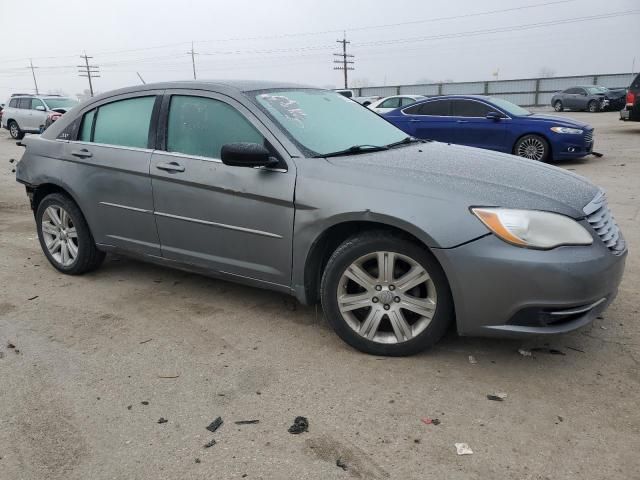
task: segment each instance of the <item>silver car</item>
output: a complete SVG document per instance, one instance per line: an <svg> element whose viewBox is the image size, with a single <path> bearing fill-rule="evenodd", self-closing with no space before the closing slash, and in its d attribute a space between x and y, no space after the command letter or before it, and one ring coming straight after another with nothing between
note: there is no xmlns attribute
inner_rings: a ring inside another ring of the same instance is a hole
<svg viewBox="0 0 640 480"><path fill-rule="evenodd" d="M321 302L327 319L340 337L355 348L376 355L411 355L436 343L453 323L461 335L512 336L566 332L587 324L613 301L623 273L627 248L606 203L605 193L585 179L561 169L501 153L411 138L375 113L335 92L295 85L260 82L175 82L140 86L110 92L88 100L53 124L43 135L25 139L26 151L17 167L17 180L25 185L33 209L42 250L55 269L68 274L82 274L98 267L107 252L116 252L293 295L303 304Z"/></svg>
<svg viewBox="0 0 640 480"><path fill-rule="evenodd" d="M74 99L57 95L46 95L42 96L38 95L18 94L11 97L3 111L1 122L3 128L9 130L11 137L15 139L22 139L26 133L39 133L48 127L62 115L79 103Z"/></svg>

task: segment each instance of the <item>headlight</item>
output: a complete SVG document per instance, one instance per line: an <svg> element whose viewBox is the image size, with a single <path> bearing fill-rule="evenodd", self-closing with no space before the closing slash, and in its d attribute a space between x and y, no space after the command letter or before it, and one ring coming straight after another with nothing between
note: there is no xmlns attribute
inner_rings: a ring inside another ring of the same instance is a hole
<svg viewBox="0 0 640 480"><path fill-rule="evenodd" d="M554 126L555 127L551 127L551 130L556 133L563 134L582 134L584 130L580 129L566 127Z"/></svg>
<svg viewBox="0 0 640 480"><path fill-rule="evenodd" d="M521 210L498 208L471 208L472 212L496 235L503 240L516 246L541 249L551 249L563 245L589 245L593 243L593 238L587 230L573 219L559 214L532 210Z"/></svg>

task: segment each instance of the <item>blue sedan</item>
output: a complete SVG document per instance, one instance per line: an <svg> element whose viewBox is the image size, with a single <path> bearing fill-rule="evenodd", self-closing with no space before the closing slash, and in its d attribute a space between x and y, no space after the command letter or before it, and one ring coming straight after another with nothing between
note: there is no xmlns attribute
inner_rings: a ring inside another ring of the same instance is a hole
<svg viewBox="0 0 640 480"><path fill-rule="evenodd" d="M504 152L539 161L554 161L584 157L593 151L593 129L590 125L563 117L535 114L506 100L487 96L463 95L433 97L387 113L382 116L410 135L418 138L458 144Z"/></svg>

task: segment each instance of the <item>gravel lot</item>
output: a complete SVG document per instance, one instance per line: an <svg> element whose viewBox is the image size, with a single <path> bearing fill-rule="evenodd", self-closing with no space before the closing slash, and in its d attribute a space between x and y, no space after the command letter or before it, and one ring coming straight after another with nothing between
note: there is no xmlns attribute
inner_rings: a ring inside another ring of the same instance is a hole
<svg viewBox="0 0 640 480"><path fill-rule="evenodd" d="M65 277L49 266L40 249L24 189L15 182L10 161L23 153L3 130L0 137L0 479L258 479L500 479L638 479L640 425L639 398L640 328L639 324L640 242L640 124L618 122L618 112L596 114L564 113L595 125L596 149L605 155L560 165L592 179L608 191L610 204L631 250L619 296L603 317L585 329L565 336L523 342L459 338L453 332L432 351L408 359L374 358L349 349L328 327L319 308L304 308L282 295L111 256L99 271L83 277ZM566 356L536 353L531 358L519 355L519 347L546 346L561 350ZM309 431L298 436L286 432L297 414L309 417ZM213 435L204 428L219 415L226 423ZM469 443L474 455L456 456L456 442ZM487 393L507 392L504 402L488 401ZM259 419L258 425L236 425L233 421ZM424 417L439 418L440 426L421 422ZM214 437L218 444L206 449L202 446Z"/></svg>

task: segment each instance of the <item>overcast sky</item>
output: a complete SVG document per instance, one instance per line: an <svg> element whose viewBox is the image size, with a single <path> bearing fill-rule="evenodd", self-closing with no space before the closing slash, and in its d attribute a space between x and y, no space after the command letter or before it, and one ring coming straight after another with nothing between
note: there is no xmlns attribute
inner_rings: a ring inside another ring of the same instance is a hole
<svg viewBox="0 0 640 480"><path fill-rule="evenodd" d="M445 80L464 81L492 79L497 70L500 79L535 77L545 68L559 75L630 72L635 55L635 70L640 69L640 0L428 0L381 0L355 1L343 0L195 1L139 0L72 0L58 1L32 0L17 5L15 1L0 0L0 31L4 42L0 52L0 98L4 100L13 92L33 92L29 58L33 59L41 92L61 91L73 95L87 88L87 80L77 76L83 50L93 57L92 63L101 67L101 78L95 79L94 90L101 91L139 83L136 71L148 82L192 78L191 57L186 53L195 41L197 78L236 78L286 80L321 86L342 86L342 72L333 70L333 53L342 48L336 42L345 29L355 61L350 77L356 85L390 85Z"/></svg>

